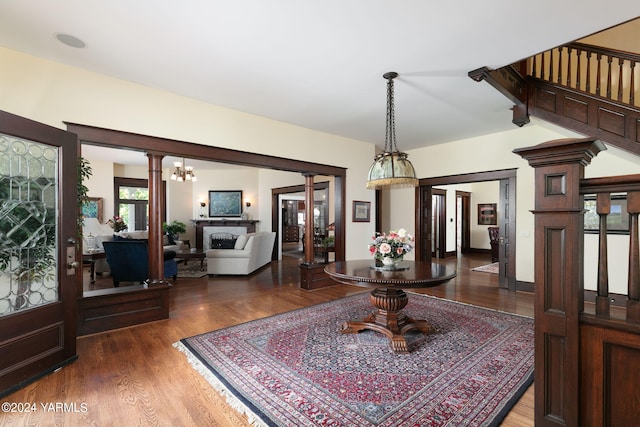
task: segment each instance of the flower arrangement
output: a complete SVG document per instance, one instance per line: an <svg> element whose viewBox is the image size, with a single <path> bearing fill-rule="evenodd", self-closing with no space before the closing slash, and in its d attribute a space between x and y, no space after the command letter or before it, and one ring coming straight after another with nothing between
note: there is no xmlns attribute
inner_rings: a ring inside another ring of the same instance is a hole
<svg viewBox="0 0 640 427"><path fill-rule="evenodd" d="M374 259L382 261L388 259L399 261L403 258L405 254L411 252L413 248L414 237L403 228L396 231L390 231L388 234L376 232L375 236L372 236L373 242L369 244L369 251Z"/></svg>
<svg viewBox="0 0 640 427"><path fill-rule="evenodd" d="M127 230L127 225L122 218L118 216L114 216L113 218L108 220L107 223L116 232Z"/></svg>

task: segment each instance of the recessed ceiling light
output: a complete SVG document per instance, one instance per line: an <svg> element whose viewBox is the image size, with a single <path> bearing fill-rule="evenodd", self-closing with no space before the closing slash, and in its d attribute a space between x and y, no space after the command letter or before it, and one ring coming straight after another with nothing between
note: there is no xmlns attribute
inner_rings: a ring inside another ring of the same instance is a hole
<svg viewBox="0 0 640 427"><path fill-rule="evenodd" d="M56 38L62 43L68 46L76 48L84 48L86 45L83 41L76 37L68 34L61 33L57 34L56 33Z"/></svg>

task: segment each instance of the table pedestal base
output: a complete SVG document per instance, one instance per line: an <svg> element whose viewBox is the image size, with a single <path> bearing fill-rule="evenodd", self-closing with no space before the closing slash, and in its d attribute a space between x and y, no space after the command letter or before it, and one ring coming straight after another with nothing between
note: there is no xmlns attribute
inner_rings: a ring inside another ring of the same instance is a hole
<svg viewBox="0 0 640 427"><path fill-rule="evenodd" d="M353 334L365 329L374 330L387 336L391 341L393 351L399 353L409 353L407 342L403 335L408 331L416 329L427 334L432 329L431 325L424 320L414 320L407 316L401 311L408 303L408 295L401 289L375 288L370 295L371 304L378 309L370 314L361 321L348 321L343 324L341 328L341 333L346 334Z"/></svg>

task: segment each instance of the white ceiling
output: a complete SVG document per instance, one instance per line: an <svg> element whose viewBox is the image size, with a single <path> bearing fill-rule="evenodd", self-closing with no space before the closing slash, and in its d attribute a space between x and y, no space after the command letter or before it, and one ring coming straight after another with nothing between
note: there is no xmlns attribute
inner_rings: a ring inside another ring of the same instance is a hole
<svg viewBox="0 0 640 427"><path fill-rule="evenodd" d="M386 90L385 71L396 71L395 100L398 147L403 150L511 129L511 103L486 83L473 82L466 73L483 66L497 68L553 47L640 16L640 0L536 0L453 1L399 0L239 0L235 1L205 0L0 0L0 46L235 109L320 131L384 145ZM75 36L87 43L81 50L63 45L54 37L61 32Z"/></svg>

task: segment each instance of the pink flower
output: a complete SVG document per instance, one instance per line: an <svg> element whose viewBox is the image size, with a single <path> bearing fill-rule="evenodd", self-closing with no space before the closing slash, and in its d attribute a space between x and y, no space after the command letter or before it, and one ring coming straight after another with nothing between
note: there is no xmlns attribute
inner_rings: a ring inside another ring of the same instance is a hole
<svg viewBox="0 0 640 427"><path fill-rule="evenodd" d="M398 255L402 255L404 251L403 247L398 247L396 251Z"/></svg>
<svg viewBox="0 0 640 427"><path fill-rule="evenodd" d="M373 245L369 245L369 250L371 255L375 254L376 250L376 247Z"/></svg>
<svg viewBox="0 0 640 427"><path fill-rule="evenodd" d="M390 245L387 243L383 243L381 244L380 245L379 250L381 254L385 254L385 255L390 253L392 249L391 245Z"/></svg>

